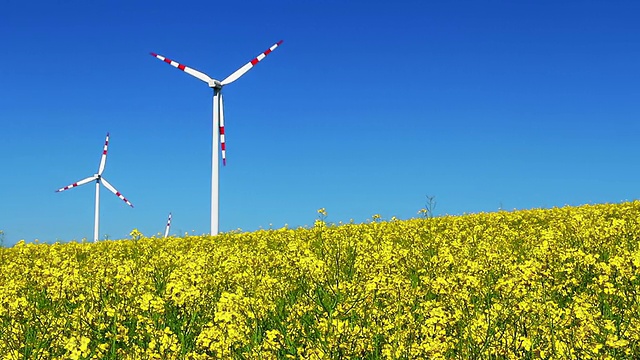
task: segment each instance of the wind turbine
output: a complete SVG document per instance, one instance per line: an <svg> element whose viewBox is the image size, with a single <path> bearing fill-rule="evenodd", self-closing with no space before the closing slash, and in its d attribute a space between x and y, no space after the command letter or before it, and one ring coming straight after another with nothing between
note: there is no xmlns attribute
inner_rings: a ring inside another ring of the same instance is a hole
<svg viewBox="0 0 640 360"><path fill-rule="evenodd" d="M168 219L164 235L164 239L165 238L168 236L171 224L172 215L173 214L169 213Z"/></svg>
<svg viewBox="0 0 640 360"><path fill-rule="evenodd" d="M199 71L169 59L163 56L152 52L151 55L177 68L194 77L207 83L209 87L213 89L213 123L212 146L212 170L211 193L211 235L217 235L219 230L219 164L218 143L220 145L222 156L223 166L226 165L226 146L224 132L224 116L222 90L223 87L235 81L247 72L254 66L282 44L281 40L221 81L214 79ZM218 129L219 140L214 132Z"/></svg>
<svg viewBox="0 0 640 360"><path fill-rule="evenodd" d="M109 138L109 133L107 133L102 155L97 173L91 176L55 191L60 192L95 181L96 185L95 204L94 233L94 242L98 242L99 226L99 192L101 183L109 190L130 206L133 207L132 203L128 200L107 181L102 175L106 165L106 161Z"/></svg>

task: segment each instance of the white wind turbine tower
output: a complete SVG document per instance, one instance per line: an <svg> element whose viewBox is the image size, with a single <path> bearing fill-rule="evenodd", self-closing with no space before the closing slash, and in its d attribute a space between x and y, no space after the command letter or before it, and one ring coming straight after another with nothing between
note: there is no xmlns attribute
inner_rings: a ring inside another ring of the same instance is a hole
<svg viewBox="0 0 640 360"><path fill-rule="evenodd" d="M61 192L90 182L94 180L96 184L95 205L94 232L94 242L97 242L99 237L99 192L101 183L109 190L121 199L127 204L132 207L134 206L105 179L102 175L106 165L106 161L109 137L109 132L107 134L100 162L98 172L91 176L60 189L56 190L56 192Z"/></svg>
<svg viewBox="0 0 640 360"><path fill-rule="evenodd" d="M212 146L212 169L211 192L211 235L217 235L219 231L219 164L218 143L221 149L223 165L226 165L226 148L224 132L224 116L222 92L223 87L235 81L268 55L280 45L284 42L281 40L221 81L214 79L199 71L176 62L156 53L151 53L151 55L207 83L209 87L213 89L213 123ZM215 133L218 128L219 140Z"/></svg>

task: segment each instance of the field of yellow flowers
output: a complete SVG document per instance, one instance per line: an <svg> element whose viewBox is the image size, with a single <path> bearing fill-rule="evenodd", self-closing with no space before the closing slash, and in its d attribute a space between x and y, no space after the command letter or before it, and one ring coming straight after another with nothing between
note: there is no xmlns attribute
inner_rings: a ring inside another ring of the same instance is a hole
<svg viewBox="0 0 640 360"><path fill-rule="evenodd" d="M312 228L266 230L249 233L227 233L215 237L149 238L94 243L24 244L0 249L0 359L369 359L640 359L640 201L626 203L437 217L425 219L380 221L376 216L371 223L330 225L319 219Z"/></svg>

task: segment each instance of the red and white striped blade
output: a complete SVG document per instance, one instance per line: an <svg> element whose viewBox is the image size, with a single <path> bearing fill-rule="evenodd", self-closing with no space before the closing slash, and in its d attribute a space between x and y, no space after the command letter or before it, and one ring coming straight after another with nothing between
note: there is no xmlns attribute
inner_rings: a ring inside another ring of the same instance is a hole
<svg viewBox="0 0 640 360"><path fill-rule="evenodd" d="M98 171L98 175L101 175L103 172L105 168L106 164L106 160L108 147L109 137L109 133L107 133L105 142Z"/></svg>
<svg viewBox="0 0 640 360"><path fill-rule="evenodd" d="M226 166L226 142L225 138L224 117L224 106L222 92L220 92L219 95L219 132L221 151L223 166Z"/></svg>
<svg viewBox="0 0 640 360"><path fill-rule="evenodd" d="M209 84L214 80L207 75L199 71L189 67L167 58L161 55L151 52L150 54L155 57L193 76Z"/></svg>
<svg viewBox="0 0 640 360"><path fill-rule="evenodd" d="M172 214L170 212L169 215L165 231L164 235L165 239L168 235L170 229L171 223Z"/></svg>
<svg viewBox="0 0 640 360"><path fill-rule="evenodd" d="M252 60L237 70L222 81L221 83L223 86L232 83L243 75L259 62L262 60L274 50L283 43L283 39L278 42Z"/></svg>
<svg viewBox="0 0 640 360"><path fill-rule="evenodd" d="M105 187L121 199L127 204L132 207L134 206L118 191L104 178L102 176L101 180L100 180Z"/></svg>
<svg viewBox="0 0 640 360"><path fill-rule="evenodd" d="M60 192L79 186L90 182L98 179L98 177L94 175L94 176L89 177L79 181L72 184L56 190L56 192Z"/></svg>

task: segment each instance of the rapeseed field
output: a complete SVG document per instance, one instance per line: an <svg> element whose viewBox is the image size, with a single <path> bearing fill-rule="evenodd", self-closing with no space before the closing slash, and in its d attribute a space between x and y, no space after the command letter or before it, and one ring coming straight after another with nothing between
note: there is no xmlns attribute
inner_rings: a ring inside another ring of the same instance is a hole
<svg viewBox="0 0 640 360"><path fill-rule="evenodd" d="M135 232L135 239L94 243L25 244L0 249L0 359L640 359L640 201L626 203L450 216L422 219L381 221L377 216L371 223L332 225L320 218L311 228L265 230L248 233L226 233L215 237L147 238Z"/></svg>

